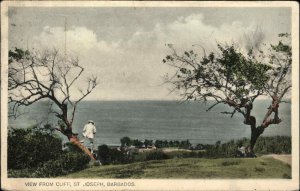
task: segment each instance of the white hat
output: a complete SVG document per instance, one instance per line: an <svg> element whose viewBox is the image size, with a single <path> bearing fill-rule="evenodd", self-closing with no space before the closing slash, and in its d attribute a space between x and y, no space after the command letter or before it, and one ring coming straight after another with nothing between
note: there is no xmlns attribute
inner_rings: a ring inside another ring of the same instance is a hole
<svg viewBox="0 0 300 191"><path fill-rule="evenodd" d="M95 123L91 120L88 120L88 123L93 123L93 124Z"/></svg>

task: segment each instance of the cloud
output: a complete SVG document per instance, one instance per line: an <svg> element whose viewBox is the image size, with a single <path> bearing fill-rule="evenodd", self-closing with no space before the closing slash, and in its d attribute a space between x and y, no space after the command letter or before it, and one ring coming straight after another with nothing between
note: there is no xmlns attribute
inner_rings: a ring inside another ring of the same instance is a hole
<svg viewBox="0 0 300 191"><path fill-rule="evenodd" d="M84 27L72 27L66 31L61 27L56 27L52 28L46 25L40 35L33 38L33 47L51 48L55 48L61 51L65 51L65 44L67 53L74 54L80 56L84 56L88 55L90 51L97 50L101 49L101 52L110 52L118 46L118 43L114 42L109 43L105 41L97 41L97 37L94 32Z"/></svg>
<svg viewBox="0 0 300 191"><path fill-rule="evenodd" d="M217 26L210 25L204 22L204 16L201 14L192 14L186 17L179 17L174 19L174 21L167 24L158 23L151 29L138 28L129 39L116 39L112 41L101 39L101 34L97 34L88 28L72 26L66 31L61 27L53 27L45 26L40 34L32 39L34 47L58 48L63 53L65 50L65 36L66 40L67 54L78 56L80 62L86 69L87 75L93 74L99 77L100 84L97 90L88 97L88 99L161 99L176 98L176 95L168 95L170 86L163 85L162 76L173 70L160 62L169 51L165 44L169 43L173 44L179 50L193 49L192 45L198 44L210 50L215 48L216 42L229 43L236 42L244 46L248 43L244 36L249 33L253 33L257 30L257 26L254 22L246 27L240 21L234 21ZM263 39L255 39L258 41Z"/></svg>

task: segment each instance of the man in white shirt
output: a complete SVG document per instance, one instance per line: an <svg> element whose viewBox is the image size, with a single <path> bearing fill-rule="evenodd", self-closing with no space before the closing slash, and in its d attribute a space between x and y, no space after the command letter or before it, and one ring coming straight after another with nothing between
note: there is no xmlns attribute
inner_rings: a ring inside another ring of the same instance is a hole
<svg viewBox="0 0 300 191"><path fill-rule="evenodd" d="M84 139L79 142L85 143L84 142L87 137L90 141L91 147L91 151L93 154L93 145L94 147L93 143L94 135L96 132L96 128L93 121L91 120L89 120L87 124L84 126L83 133Z"/></svg>

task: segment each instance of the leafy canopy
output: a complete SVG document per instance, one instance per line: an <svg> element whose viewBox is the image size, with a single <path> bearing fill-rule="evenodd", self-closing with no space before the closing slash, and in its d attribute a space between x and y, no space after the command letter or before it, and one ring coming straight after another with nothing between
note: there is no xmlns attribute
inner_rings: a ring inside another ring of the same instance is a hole
<svg viewBox="0 0 300 191"><path fill-rule="evenodd" d="M172 54L166 56L163 60L164 63L168 64L176 69L176 73L172 76L166 78L168 82L174 84L174 90L178 90L181 94L184 100L192 100L206 101L211 98L217 102L208 109L208 110L220 103L227 104L235 109L231 112L224 112L232 115L237 111L241 113L245 116L245 112L241 109L247 107L252 104L257 97L262 95L266 95L279 102L288 91L291 86L290 76L291 70L292 56L290 43L286 40L291 35L287 34L280 34L279 37L284 39L279 41L277 45L270 45L269 49L264 51L251 49L246 53L242 51L235 45L217 45L217 50L213 51L208 54L204 53L200 56L194 50L186 51L179 55L172 45L168 45L172 49Z"/></svg>

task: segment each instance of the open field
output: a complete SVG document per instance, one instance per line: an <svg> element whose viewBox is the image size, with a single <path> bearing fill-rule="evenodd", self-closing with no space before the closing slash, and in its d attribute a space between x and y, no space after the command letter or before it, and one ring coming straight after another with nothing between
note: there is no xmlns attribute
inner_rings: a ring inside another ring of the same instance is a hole
<svg viewBox="0 0 300 191"><path fill-rule="evenodd" d="M193 158L161 160L140 162L130 164L120 165L94 166L84 170L66 175L58 178L137 178L135 179L144 178L152 179L159 178L213 178L234 178L238 179L257 178L291 178L291 169L290 165L275 159L267 157L261 157L257 158L229 158L215 159Z"/></svg>

